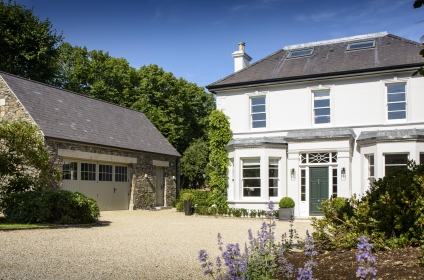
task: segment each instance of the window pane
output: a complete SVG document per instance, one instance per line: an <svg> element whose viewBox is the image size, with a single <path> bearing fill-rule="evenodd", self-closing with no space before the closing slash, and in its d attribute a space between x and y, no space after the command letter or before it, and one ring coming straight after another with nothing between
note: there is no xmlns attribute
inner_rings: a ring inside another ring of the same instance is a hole
<svg viewBox="0 0 424 280"><path fill-rule="evenodd" d="M266 127L266 121L255 121L253 122L252 123L252 127L255 128L259 128Z"/></svg>
<svg viewBox="0 0 424 280"><path fill-rule="evenodd" d="M329 93L330 95L329 91L325 91L321 92L314 92L314 100L322 100L329 99Z"/></svg>
<svg viewBox="0 0 424 280"><path fill-rule="evenodd" d="M265 105L259 105L257 106L252 106L252 113L265 112Z"/></svg>
<svg viewBox="0 0 424 280"><path fill-rule="evenodd" d="M254 166L259 167L260 165L260 159L243 159L243 166Z"/></svg>
<svg viewBox="0 0 424 280"><path fill-rule="evenodd" d="M400 103L392 103L388 104L388 111L402 111L406 110L406 103L404 102Z"/></svg>
<svg viewBox="0 0 424 280"><path fill-rule="evenodd" d="M278 179L269 179L269 186L270 188L274 187L277 188L278 186Z"/></svg>
<svg viewBox="0 0 424 280"><path fill-rule="evenodd" d="M324 108L326 109L315 109L315 116L329 116L330 114L330 109L328 108Z"/></svg>
<svg viewBox="0 0 424 280"><path fill-rule="evenodd" d="M363 42L353 43L349 44L348 49L348 50L352 50L366 48L373 47L374 45L374 41L365 41L367 42Z"/></svg>
<svg viewBox="0 0 424 280"><path fill-rule="evenodd" d="M329 115L328 117L326 116L322 116L324 117L315 117L315 124L328 123L330 123L330 119Z"/></svg>
<svg viewBox="0 0 424 280"><path fill-rule="evenodd" d="M269 169L269 177L278 177L278 169L276 169L272 168L274 169Z"/></svg>
<svg viewBox="0 0 424 280"><path fill-rule="evenodd" d="M127 167L123 166L115 166L115 181L118 182L127 182Z"/></svg>
<svg viewBox="0 0 424 280"><path fill-rule="evenodd" d="M260 171L259 167L258 169L245 169L244 167L243 172L243 177L246 178L256 178L260 177Z"/></svg>
<svg viewBox="0 0 424 280"><path fill-rule="evenodd" d="M314 106L315 108L320 107L329 107L330 105L330 100L328 99L324 100L314 100Z"/></svg>
<svg viewBox="0 0 424 280"><path fill-rule="evenodd" d="M388 119L406 119L406 111L396 111L394 112L388 112Z"/></svg>
<svg viewBox="0 0 424 280"><path fill-rule="evenodd" d="M424 164L424 154L421 153L420 156L420 162L418 163L423 164Z"/></svg>
<svg viewBox="0 0 424 280"><path fill-rule="evenodd" d="M261 193L261 192L260 188L244 188L243 191L243 196L252 197L260 197Z"/></svg>
<svg viewBox="0 0 424 280"><path fill-rule="evenodd" d="M255 121L262 121L266 120L266 114L260 113L262 114L253 114L252 116L252 120Z"/></svg>
<svg viewBox="0 0 424 280"><path fill-rule="evenodd" d="M390 93L394 93L405 92L405 84L395 84L393 85L387 85L387 92Z"/></svg>
<svg viewBox="0 0 424 280"><path fill-rule="evenodd" d="M77 180L78 164L77 162L63 162L62 168L63 174L63 180Z"/></svg>
<svg viewBox="0 0 424 280"><path fill-rule="evenodd" d="M308 49L306 50L292 51L289 55L288 57L291 58L304 56L312 54L313 50L314 49Z"/></svg>
<svg viewBox="0 0 424 280"><path fill-rule="evenodd" d="M277 197L278 195L278 189L276 188L270 188L269 191L269 196L272 197Z"/></svg>
<svg viewBox="0 0 424 280"><path fill-rule="evenodd" d="M112 181L112 166L110 165L99 165L99 181Z"/></svg>
<svg viewBox="0 0 424 280"><path fill-rule="evenodd" d="M252 188L255 187L259 187L260 189L260 179L243 179L243 185L244 187L248 187Z"/></svg>
<svg viewBox="0 0 424 280"><path fill-rule="evenodd" d="M406 164L408 159L408 154L386 154L385 157L385 164Z"/></svg>
<svg viewBox="0 0 424 280"><path fill-rule="evenodd" d="M265 97L260 97L262 98L252 98L251 100L251 104L254 105L264 105L265 103Z"/></svg>
<svg viewBox="0 0 424 280"><path fill-rule="evenodd" d="M407 166L405 165L401 166L385 166L385 175L387 175L394 170L400 168L407 168Z"/></svg>
<svg viewBox="0 0 424 280"><path fill-rule="evenodd" d="M388 102L392 102L405 101L405 93L399 93L395 94L388 94Z"/></svg>

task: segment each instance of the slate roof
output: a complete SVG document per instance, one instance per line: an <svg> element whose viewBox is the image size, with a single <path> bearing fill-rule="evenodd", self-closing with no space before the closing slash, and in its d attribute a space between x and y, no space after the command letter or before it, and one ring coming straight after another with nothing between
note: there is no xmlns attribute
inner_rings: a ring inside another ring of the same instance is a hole
<svg viewBox="0 0 424 280"><path fill-rule="evenodd" d="M285 138L280 136L277 136L273 137L266 137L246 138L240 138L234 139L229 141L226 147L227 148L241 146L258 146L268 144L287 145L287 142L283 139Z"/></svg>
<svg viewBox="0 0 424 280"><path fill-rule="evenodd" d="M354 133L353 129L349 128L329 128L325 129L319 129L299 130L289 131L287 135L283 138L288 142L297 140L312 139L321 139L344 138L356 138L356 134Z"/></svg>
<svg viewBox="0 0 424 280"><path fill-rule="evenodd" d="M404 140L417 140L419 139L424 140L424 129L417 129L413 129L389 130L367 131L362 131L357 140L357 144L363 144L378 141Z"/></svg>
<svg viewBox="0 0 424 280"><path fill-rule="evenodd" d="M18 98L42 131L46 137L98 145L153 153L176 156L181 156L143 113L89 97L53 87L37 82L0 72L0 75Z"/></svg>
<svg viewBox="0 0 424 280"><path fill-rule="evenodd" d="M216 89L229 88L238 85L249 85L288 81L318 77L324 77L340 75L350 73L361 73L380 70L390 68L396 69L410 67L416 67L416 65L424 65L424 58L418 54L422 48L421 44L384 32L375 33L373 39L363 39L359 40L360 36L339 39L291 46L286 47L260 60L241 70L205 87L212 91ZM375 47L371 48L351 51L347 50L348 44L355 41L366 41L369 40L375 40ZM309 45L315 47L312 55L303 57L293 58L287 58L292 49L307 49Z"/></svg>

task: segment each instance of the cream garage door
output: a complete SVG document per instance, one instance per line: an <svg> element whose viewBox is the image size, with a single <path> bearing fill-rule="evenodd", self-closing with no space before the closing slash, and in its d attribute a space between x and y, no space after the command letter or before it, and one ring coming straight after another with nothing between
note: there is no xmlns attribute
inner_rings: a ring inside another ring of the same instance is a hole
<svg viewBox="0 0 424 280"><path fill-rule="evenodd" d="M63 165L63 189L72 191L79 192L97 201L100 210L127 210L129 206L130 190L130 185L128 173L128 166L115 164L104 162L98 162L70 160L64 160Z"/></svg>

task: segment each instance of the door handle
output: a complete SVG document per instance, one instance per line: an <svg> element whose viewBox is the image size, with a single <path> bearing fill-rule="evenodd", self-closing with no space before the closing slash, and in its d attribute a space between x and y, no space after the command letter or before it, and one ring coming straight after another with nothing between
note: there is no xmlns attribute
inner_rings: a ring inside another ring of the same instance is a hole
<svg viewBox="0 0 424 280"><path fill-rule="evenodd" d="M317 183L320 184L320 180L319 178Z"/></svg>
<svg viewBox="0 0 424 280"><path fill-rule="evenodd" d="M114 188L114 194L115 192L115 191L118 189Z"/></svg>

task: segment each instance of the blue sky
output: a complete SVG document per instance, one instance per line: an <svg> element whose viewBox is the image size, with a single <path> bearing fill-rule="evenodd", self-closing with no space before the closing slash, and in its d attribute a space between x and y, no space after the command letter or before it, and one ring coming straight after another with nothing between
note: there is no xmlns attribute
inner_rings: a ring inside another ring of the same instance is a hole
<svg viewBox="0 0 424 280"><path fill-rule="evenodd" d="M73 45L85 46L89 49L108 51L112 57L124 57L135 68L150 64L156 64L177 77L182 77L201 86L205 86L232 73L233 69L233 59L230 54L238 49L238 42L246 42L246 52L253 58L252 63L288 45L385 31L417 42L424 33L424 7L414 10L412 6L414 0L397 0L357 1L268 0L220 1L208 0L141 0L137 1L83 0L16 0L28 8L34 7L34 13L42 19L49 18L56 30L63 33L65 40Z"/></svg>

